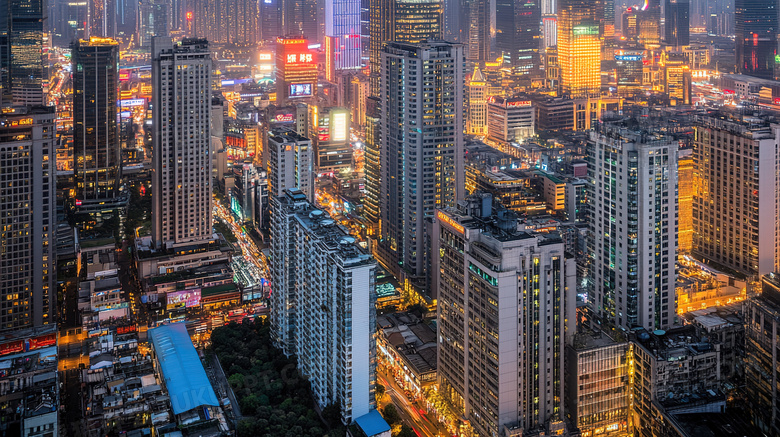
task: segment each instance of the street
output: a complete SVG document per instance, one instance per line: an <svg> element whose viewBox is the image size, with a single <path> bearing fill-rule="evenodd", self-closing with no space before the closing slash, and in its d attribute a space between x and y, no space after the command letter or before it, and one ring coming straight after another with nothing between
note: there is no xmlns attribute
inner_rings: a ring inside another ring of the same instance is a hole
<svg viewBox="0 0 780 437"><path fill-rule="evenodd" d="M412 427L419 436L428 437L447 436L448 432L444 426L438 423L432 414L426 414L424 409L419 406L417 402L410 402L404 394L403 389L397 385L394 379L389 375L377 369L377 381L385 386L385 394L390 397L404 423ZM380 405L380 410L385 405Z"/></svg>

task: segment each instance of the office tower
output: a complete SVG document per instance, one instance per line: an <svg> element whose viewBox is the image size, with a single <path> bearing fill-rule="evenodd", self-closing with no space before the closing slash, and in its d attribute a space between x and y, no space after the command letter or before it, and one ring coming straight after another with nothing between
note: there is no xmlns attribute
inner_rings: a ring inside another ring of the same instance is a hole
<svg viewBox="0 0 780 437"><path fill-rule="evenodd" d="M345 108L322 108L312 105L310 109L310 131L309 136L314 144L314 155L316 159L316 170L319 174L331 172L337 173L341 170L352 168L352 148L350 140L350 110Z"/></svg>
<svg viewBox="0 0 780 437"><path fill-rule="evenodd" d="M441 0L373 0L371 4L370 43L369 58L372 81L370 95L379 97L379 81L382 48L385 42L395 42L418 43L425 40L439 40L442 36L442 5Z"/></svg>
<svg viewBox="0 0 780 437"><path fill-rule="evenodd" d="M560 66L560 84L562 91L576 97L599 94L601 85L600 65L601 53L601 42L599 36L599 25L595 3L585 0L560 0L558 14L558 62Z"/></svg>
<svg viewBox="0 0 780 437"><path fill-rule="evenodd" d="M693 149L690 148L686 149L680 149L678 153L678 206L679 215L678 226L678 252L682 254L691 254L693 247L693 209L694 187L694 172Z"/></svg>
<svg viewBox="0 0 780 437"><path fill-rule="evenodd" d="M464 44L466 60L483 62L491 60L491 0L461 0L461 30L462 36L454 41ZM502 18L496 10L497 22Z"/></svg>
<svg viewBox="0 0 780 437"><path fill-rule="evenodd" d="M205 242L212 240L212 213L211 104L211 76L212 62L207 41L198 39L186 39L174 45L169 37L157 37L152 40L153 123L152 226L152 238L157 248Z"/></svg>
<svg viewBox="0 0 780 437"><path fill-rule="evenodd" d="M260 28L260 41L265 42L270 42L275 41L277 37L283 35L281 24L282 19L281 12L282 0L264 0L259 3L260 16L259 20Z"/></svg>
<svg viewBox="0 0 780 437"><path fill-rule="evenodd" d="M488 85L477 64L475 67L468 85L468 101L466 127L467 133L475 135L484 135L487 129L487 95Z"/></svg>
<svg viewBox="0 0 780 437"><path fill-rule="evenodd" d="M380 243L391 251L389 257L383 261L394 268L401 267L410 277L422 277L425 269L424 252L425 219L433 216L435 209L454 206L464 193L463 99L464 79L462 45L439 41L416 44L388 43L382 53L382 69L381 154L380 216L381 228ZM409 93L425 94L426 98L408 99Z"/></svg>
<svg viewBox="0 0 780 437"><path fill-rule="evenodd" d="M521 143L526 139L534 136L535 116L535 109L531 101L521 97L510 98L506 99L499 96L490 96L487 101L487 137L491 140L499 144L506 145L513 143L517 144Z"/></svg>
<svg viewBox="0 0 780 437"><path fill-rule="evenodd" d="M314 151L310 140L289 129L274 129L268 133L267 149L268 153L268 191L271 198L282 196L285 189L296 188L304 194L311 202L314 198Z"/></svg>
<svg viewBox="0 0 780 437"><path fill-rule="evenodd" d="M642 8L636 12L637 20L637 43L646 48L656 48L660 47L661 37L661 9L660 0L646 0Z"/></svg>
<svg viewBox="0 0 780 437"><path fill-rule="evenodd" d="M335 71L361 69L361 39L360 34L361 0L325 0L325 35L336 38L335 51Z"/></svg>
<svg viewBox="0 0 780 437"><path fill-rule="evenodd" d="M780 394L776 389L775 382L780 380L780 365L776 351L778 346L776 333L780 330L780 277L775 272L762 276L761 281L762 294L749 299L745 304L745 368L746 396L752 415L753 422L767 435L780 435L780 415L776 414L780 406Z"/></svg>
<svg viewBox="0 0 780 437"><path fill-rule="evenodd" d="M257 1L251 0L197 0L192 6L194 13L185 16L184 21L187 25L190 20L194 20L194 32L197 37L206 38L211 44L228 44L242 46L253 46L258 42L260 31L257 23L262 19L259 15L259 5Z"/></svg>
<svg viewBox="0 0 780 437"><path fill-rule="evenodd" d="M644 51L634 43L626 45L622 48L615 50L614 58L616 62L616 70L615 70L618 95L623 96L631 96L641 91L643 76L643 67Z"/></svg>
<svg viewBox="0 0 780 437"><path fill-rule="evenodd" d="M553 16L547 16L542 19L542 28L543 48L546 50L552 47L557 47L557 18L554 14Z"/></svg>
<svg viewBox="0 0 780 437"><path fill-rule="evenodd" d="M778 18L777 3L773 1L761 0L735 0L735 35L737 72L751 76L767 79L773 79L774 75L775 55L777 50Z"/></svg>
<svg viewBox="0 0 780 437"><path fill-rule="evenodd" d="M57 2L54 7L54 16L49 18L52 22L53 32L52 38L54 46L64 47L68 46L72 41L85 37L85 23L87 19L87 9L85 1L75 0Z"/></svg>
<svg viewBox="0 0 780 437"><path fill-rule="evenodd" d="M116 208L120 200L121 164L118 119L118 74L119 46L117 42L109 38L91 37L89 40L78 40L72 44L73 72L73 94L74 142L73 166L75 173L77 210L85 212L95 212Z"/></svg>
<svg viewBox="0 0 780 437"><path fill-rule="evenodd" d="M638 25L639 18L638 17L639 9L632 7L628 7L622 16L622 26L621 30L623 36L626 40L635 42L638 35L639 30Z"/></svg>
<svg viewBox="0 0 780 437"><path fill-rule="evenodd" d="M136 29L137 9L139 2L136 0L117 0L116 11L116 29L117 35L121 35L129 37L133 34Z"/></svg>
<svg viewBox="0 0 780 437"><path fill-rule="evenodd" d="M283 105L288 103L292 100L310 99L316 95L318 74L316 53L308 48L308 43L307 39L278 37L276 45L277 104Z"/></svg>
<svg viewBox="0 0 780 437"><path fill-rule="evenodd" d="M24 105L44 104L43 81L46 77L46 66L43 61L42 55L43 49L43 38L47 28L47 15L48 9L46 0L4 0L0 5L0 53L0 69L4 70L2 75L3 87L6 93L13 94L14 98L14 103Z"/></svg>
<svg viewBox="0 0 780 437"><path fill-rule="evenodd" d="M356 245L346 228L336 224L325 212L314 207L300 190L289 189L272 200L276 203L272 216L271 261L272 283L274 287L271 299L272 313L271 320L272 332L277 343L287 355L296 355L300 370L310 382L315 401L321 409L333 403L338 406L345 424L375 408L374 388L376 361L375 338L375 276L376 262Z"/></svg>
<svg viewBox="0 0 780 437"><path fill-rule="evenodd" d="M780 197L776 177L779 150L777 140L780 135L780 126L771 123L768 119L722 112L709 115L699 115L694 118L695 143L694 152L694 176L693 223L694 235L693 254L716 264L746 275L764 274L780 271L778 263L778 217Z"/></svg>
<svg viewBox="0 0 780 437"><path fill-rule="evenodd" d="M139 47L151 50L151 44L153 37L166 37L170 34L168 26L169 5L166 0L140 0L138 8L139 12L138 25L138 33L137 35Z"/></svg>
<svg viewBox="0 0 780 437"><path fill-rule="evenodd" d="M687 64L687 57L681 53L665 53L661 55L665 58L663 67L664 73L664 89L667 95L671 100L671 105L682 104L690 105L691 101L692 75L689 67Z"/></svg>
<svg viewBox="0 0 780 437"><path fill-rule="evenodd" d="M300 37L314 41L319 41L320 25L317 18L323 15L318 13L318 0L279 0L281 8L281 28L282 34L276 36L291 36Z"/></svg>
<svg viewBox="0 0 780 437"><path fill-rule="evenodd" d="M540 63L539 50L541 11L539 0L514 1L510 0L496 0L496 49L503 57L505 63L513 67L519 72L525 74L533 74L538 72Z"/></svg>
<svg viewBox="0 0 780 437"><path fill-rule="evenodd" d="M366 118L365 131L366 139L364 151L365 184L364 215L370 225L369 230L369 235L373 237L378 231L377 227L380 219L380 200L381 170L380 155L381 143L379 137L381 105L378 97L368 97L366 101Z"/></svg>
<svg viewBox="0 0 780 437"><path fill-rule="evenodd" d="M516 215L493 203L491 195L481 193L470 197L456 209L438 210L433 227L433 272L437 289L439 330L438 373L439 392L469 421L477 436L507 435L505 429L525 432L544 425L553 436L564 429L564 348L568 336L573 335L576 270L574 259L566 256L563 242L558 236L534 234L518 231Z"/></svg>
<svg viewBox="0 0 780 437"><path fill-rule="evenodd" d="M690 44L689 2L686 0L666 0L665 11L665 44L679 48Z"/></svg>
<svg viewBox="0 0 780 437"><path fill-rule="evenodd" d="M88 36L114 38L116 35L116 0L87 0L88 20Z"/></svg>
<svg viewBox="0 0 780 437"><path fill-rule="evenodd" d="M56 323L55 254L56 249L54 240L55 224L56 134L54 109L46 107L33 107L27 110L19 109L14 114L0 115L0 172L3 176L0 186L0 242L0 267L4 273L0 278L0 332L27 328Z"/></svg>
<svg viewBox="0 0 780 437"><path fill-rule="evenodd" d="M588 169L590 184L588 196L591 201L591 214L589 250L593 257L590 264L591 303L594 309L605 319L614 321L615 326L628 328L643 327L649 330L666 329L674 324L676 315L675 282L675 266L677 255L677 140L640 130L625 122L604 123L599 130L591 132L588 147Z"/></svg>

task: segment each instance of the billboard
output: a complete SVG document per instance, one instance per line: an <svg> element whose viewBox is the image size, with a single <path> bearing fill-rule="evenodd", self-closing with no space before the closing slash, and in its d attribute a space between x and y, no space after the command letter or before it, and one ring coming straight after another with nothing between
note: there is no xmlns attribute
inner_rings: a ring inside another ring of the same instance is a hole
<svg viewBox="0 0 780 437"><path fill-rule="evenodd" d="M289 97L308 97L312 96L312 83L304 83L302 84L290 84Z"/></svg>
<svg viewBox="0 0 780 437"><path fill-rule="evenodd" d="M187 308L194 307L200 305L201 293L201 288L195 288L169 293L167 295L167 303L168 307L179 307L183 306Z"/></svg>
<svg viewBox="0 0 780 437"><path fill-rule="evenodd" d="M331 127L331 135L332 141L337 142L345 141L348 137L347 116L348 114L345 112L336 112L332 114Z"/></svg>
<svg viewBox="0 0 780 437"><path fill-rule="evenodd" d="M294 115L291 113L277 113L273 119L272 120L273 122L280 123L289 123L294 121Z"/></svg>
<svg viewBox="0 0 780 437"><path fill-rule="evenodd" d="M120 100L120 106L123 107L135 107L144 106L145 104L145 99L123 99L125 100Z"/></svg>

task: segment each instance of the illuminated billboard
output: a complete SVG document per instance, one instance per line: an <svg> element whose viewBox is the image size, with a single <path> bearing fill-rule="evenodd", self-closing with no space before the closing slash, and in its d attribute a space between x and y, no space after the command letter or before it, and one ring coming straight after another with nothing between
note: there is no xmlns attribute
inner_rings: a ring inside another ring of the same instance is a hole
<svg viewBox="0 0 780 437"><path fill-rule="evenodd" d="M201 292L200 288L195 288L169 293L167 295L167 304L169 308L177 307L181 307L183 306L187 308L200 306Z"/></svg>
<svg viewBox="0 0 780 437"><path fill-rule="evenodd" d="M279 113L275 115L275 116L272 120L273 122L280 123L289 123L294 121L294 115L290 113Z"/></svg>
<svg viewBox="0 0 780 437"><path fill-rule="evenodd" d="M120 100L120 106L123 107L131 107L144 106L145 104L145 99L123 99L125 100Z"/></svg>
<svg viewBox="0 0 780 437"><path fill-rule="evenodd" d="M332 114L331 127L331 137L334 142L339 142L344 141L348 138L347 113L345 112L336 112Z"/></svg>
<svg viewBox="0 0 780 437"><path fill-rule="evenodd" d="M289 97L293 98L296 97L308 97L312 96L312 84L310 83L297 84L293 83L295 84L290 84L290 88Z"/></svg>

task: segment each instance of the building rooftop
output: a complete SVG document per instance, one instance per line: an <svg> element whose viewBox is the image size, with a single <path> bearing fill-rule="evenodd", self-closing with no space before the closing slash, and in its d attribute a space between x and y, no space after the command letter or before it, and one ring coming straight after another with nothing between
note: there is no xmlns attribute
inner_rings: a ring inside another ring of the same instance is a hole
<svg viewBox="0 0 780 437"><path fill-rule="evenodd" d="M170 397L174 414L178 415L203 405L219 406L218 400L190 338L183 323L176 323L149 329L148 334L161 368L161 372Z"/></svg>
<svg viewBox="0 0 780 437"><path fill-rule="evenodd" d="M377 410L371 410L370 412L355 419L355 421L360 428L366 435L368 437L372 437L386 432L390 432L391 428Z"/></svg>

